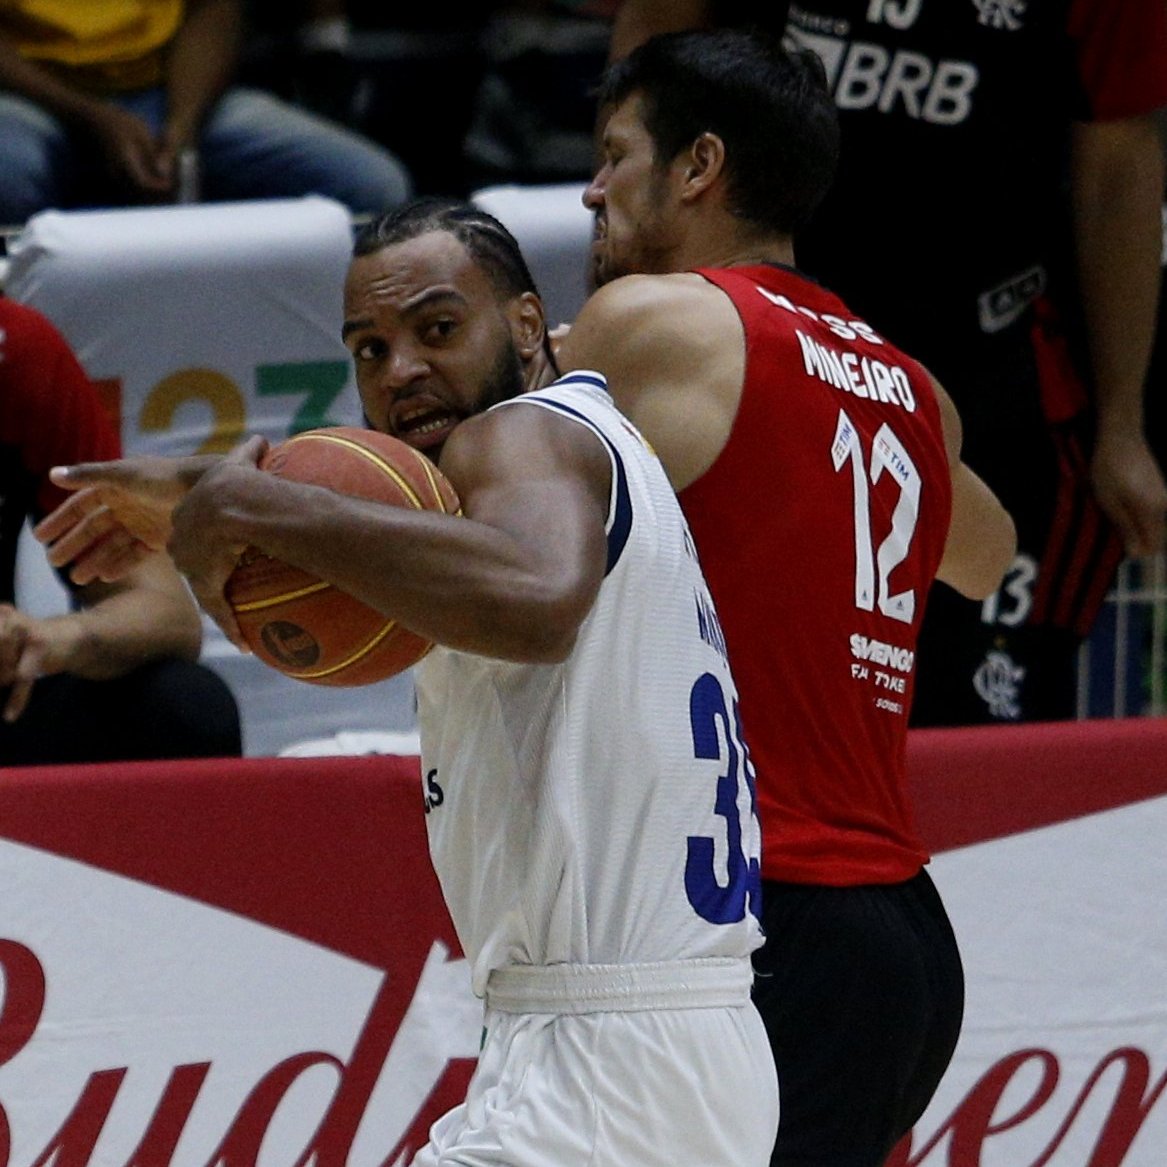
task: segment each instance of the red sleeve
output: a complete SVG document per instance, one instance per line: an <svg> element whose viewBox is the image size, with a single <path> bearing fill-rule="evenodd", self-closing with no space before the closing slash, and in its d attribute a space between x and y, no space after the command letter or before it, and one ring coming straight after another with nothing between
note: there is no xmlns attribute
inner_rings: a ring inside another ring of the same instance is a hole
<svg viewBox="0 0 1167 1167"><path fill-rule="evenodd" d="M38 518L51 510L69 494L50 484L47 475L52 466L82 461L105 460L121 457L120 439L103 410L98 394L63 336L44 315L27 306L0 297L0 443L18 449L28 472L38 480L37 497Z"/></svg>
<svg viewBox="0 0 1167 1167"><path fill-rule="evenodd" d="M1068 30L1077 48L1080 78L1088 100L1091 120L1114 120L1144 115L1167 105L1167 4L1162 0L1072 0L1068 16Z"/></svg>

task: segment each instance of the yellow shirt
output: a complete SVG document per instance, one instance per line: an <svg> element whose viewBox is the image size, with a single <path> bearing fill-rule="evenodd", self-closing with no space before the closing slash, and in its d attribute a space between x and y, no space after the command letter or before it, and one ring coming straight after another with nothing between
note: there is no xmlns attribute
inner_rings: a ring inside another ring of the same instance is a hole
<svg viewBox="0 0 1167 1167"><path fill-rule="evenodd" d="M178 29L183 16L183 0L0 0L0 33L24 58L52 66L63 79L83 89L104 92L143 88L161 83L163 72L163 51Z"/></svg>

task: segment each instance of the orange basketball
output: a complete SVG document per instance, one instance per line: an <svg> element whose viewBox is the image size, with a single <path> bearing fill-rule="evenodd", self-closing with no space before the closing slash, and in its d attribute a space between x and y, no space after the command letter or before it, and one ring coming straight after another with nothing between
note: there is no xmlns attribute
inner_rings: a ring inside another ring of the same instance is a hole
<svg viewBox="0 0 1167 1167"><path fill-rule="evenodd" d="M249 548L227 582L225 593L248 645L263 662L292 678L318 685L355 686L375 682L398 674L421 659L433 645L371 607L309 573ZM399 440L381 433L353 427L332 427L301 432L269 450L260 463L261 468L291 480L327 487L337 492L420 510L459 514L459 500L451 484L430 460Z"/></svg>

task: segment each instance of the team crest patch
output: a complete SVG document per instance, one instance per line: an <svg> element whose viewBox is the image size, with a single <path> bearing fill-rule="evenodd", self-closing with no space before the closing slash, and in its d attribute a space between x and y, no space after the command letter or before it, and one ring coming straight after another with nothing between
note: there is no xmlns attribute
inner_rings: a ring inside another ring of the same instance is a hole
<svg viewBox="0 0 1167 1167"><path fill-rule="evenodd" d="M972 0L978 12L978 22L988 27L1017 32L1022 26L1028 0Z"/></svg>
<svg viewBox="0 0 1167 1167"><path fill-rule="evenodd" d="M989 650L973 676L973 688L985 703L991 716L1003 720L1017 720L1021 718L1020 687L1026 672L1025 668L1017 664L1008 653L998 650Z"/></svg>

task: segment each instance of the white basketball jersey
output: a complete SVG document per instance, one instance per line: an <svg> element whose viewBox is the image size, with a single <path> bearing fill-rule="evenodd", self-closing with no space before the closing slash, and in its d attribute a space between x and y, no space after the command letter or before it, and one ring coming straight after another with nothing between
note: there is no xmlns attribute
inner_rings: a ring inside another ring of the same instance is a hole
<svg viewBox="0 0 1167 1167"><path fill-rule="evenodd" d="M760 832L756 816L753 771L741 737L737 697L727 664L721 630L679 505L656 455L611 403L601 375L580 372L494 408L545 408L589 428L608 451L612 470L607 573L570 657L560 664L518 664L436 647L417 669L422 765L431 856L479 995L494 967L559 963L624 964L746 955L761 944L759 889Z"/></svg>

